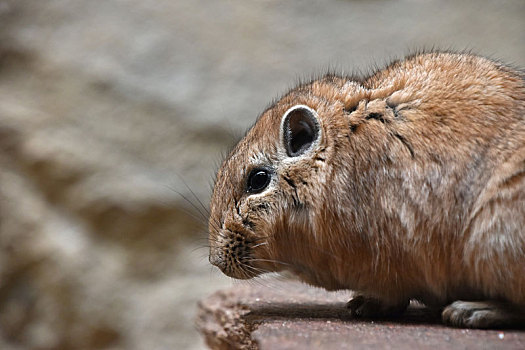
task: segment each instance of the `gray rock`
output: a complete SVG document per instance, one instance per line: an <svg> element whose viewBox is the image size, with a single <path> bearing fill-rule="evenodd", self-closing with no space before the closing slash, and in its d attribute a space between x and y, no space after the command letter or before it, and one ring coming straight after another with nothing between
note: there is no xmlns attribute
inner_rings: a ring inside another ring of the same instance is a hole
<svg viewBox="0 0 525 350"><path fill-rule="evenodd" d="M495 330L461 329L445 327L441 324L440 315L416 303L412 303L404 314L397 318L374 320L353 319L345 303L352 297L348 292L329 292L292 281L274 281L263 286L247 285L218 291L199 302L197 325L209 348L216 350L229 349L291 350L296 349L461 349L469 348L503 349L521 349L525 340L525 333L518 330Z"/></svg>

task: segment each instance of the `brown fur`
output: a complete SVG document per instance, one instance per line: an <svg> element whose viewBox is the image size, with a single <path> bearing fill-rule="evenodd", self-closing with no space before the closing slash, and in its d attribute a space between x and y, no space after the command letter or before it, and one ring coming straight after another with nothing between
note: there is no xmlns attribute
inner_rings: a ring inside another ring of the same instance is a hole
<svg viewBox="0 0 525 350"><path fill-rule="evenodd" d="M523 74L484 58L465 54L429 53L414 56L393 64L362 81L329 76L294 89L261 115L257 122L229 155L218 172L211 204L210 233L210 261L234 278L249 278L267 271L291 270L308 283L328 289L352 289L372 298L388 308L406 304L409 299L417 299L429 305L441 307L457 300L498 300L525 308L525 84ZM290 159L283 151L279 134L282 116L290 108L301 103L317 111L322 132L320 144L305 157ZM251 195L246 192L246 178L252 168L262 165L275 169L275 175L269 188L259 194ZM449 323L462 326L483 326L478 323L456 322L444 314Z"/></svg>

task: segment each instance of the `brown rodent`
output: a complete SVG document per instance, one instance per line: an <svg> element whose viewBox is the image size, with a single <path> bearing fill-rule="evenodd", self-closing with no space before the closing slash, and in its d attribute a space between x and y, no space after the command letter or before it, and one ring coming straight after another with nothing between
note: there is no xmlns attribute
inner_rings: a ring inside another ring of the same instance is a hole
<svg viewBox="0 0 525 350"><path fill-rule="evenodd" d="M394 63L364 79L355 79L330 75L295 88L261 114L256 123L230 153L219 170L213 192L209 225L210 261L230 277L245 279L270 271L290 270L307 283L330 290L351 289L363 294L348 302L353 315L365 317L383 316L403 312L411 298L432 307L443 308L442 317L446 324L463 327L515 326L525 319L525 82L523 73L487 59L473 55L435 52L415 55Z"/></svg>

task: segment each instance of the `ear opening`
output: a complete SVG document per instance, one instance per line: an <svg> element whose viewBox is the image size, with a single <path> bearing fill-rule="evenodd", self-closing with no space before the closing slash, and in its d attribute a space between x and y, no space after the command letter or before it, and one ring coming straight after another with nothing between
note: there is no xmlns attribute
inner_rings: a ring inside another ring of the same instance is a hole
<svg viewBox="0 0 525 350"><path fill-rule="evenodd" d="M288 156L293 157L299 156L305 153L319 137L320 132L320 128L316 112L312 109L303 105L298 105L289 109L285 114L283 118L282 127L283 142Z"/></svg>

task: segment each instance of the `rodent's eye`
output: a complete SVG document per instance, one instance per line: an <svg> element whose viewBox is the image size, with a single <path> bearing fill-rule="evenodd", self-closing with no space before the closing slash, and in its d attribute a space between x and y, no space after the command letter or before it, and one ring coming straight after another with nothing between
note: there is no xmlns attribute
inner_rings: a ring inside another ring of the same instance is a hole
<svg viewBox="0 0 525 350"><path fill-rule="evenodd" d="M269 170L265 169L258 168L251 171L248 177L247 186L247 192L252 193L256 193L260 192L266 188L269 184L271 179L271 174Z"/></svg>

